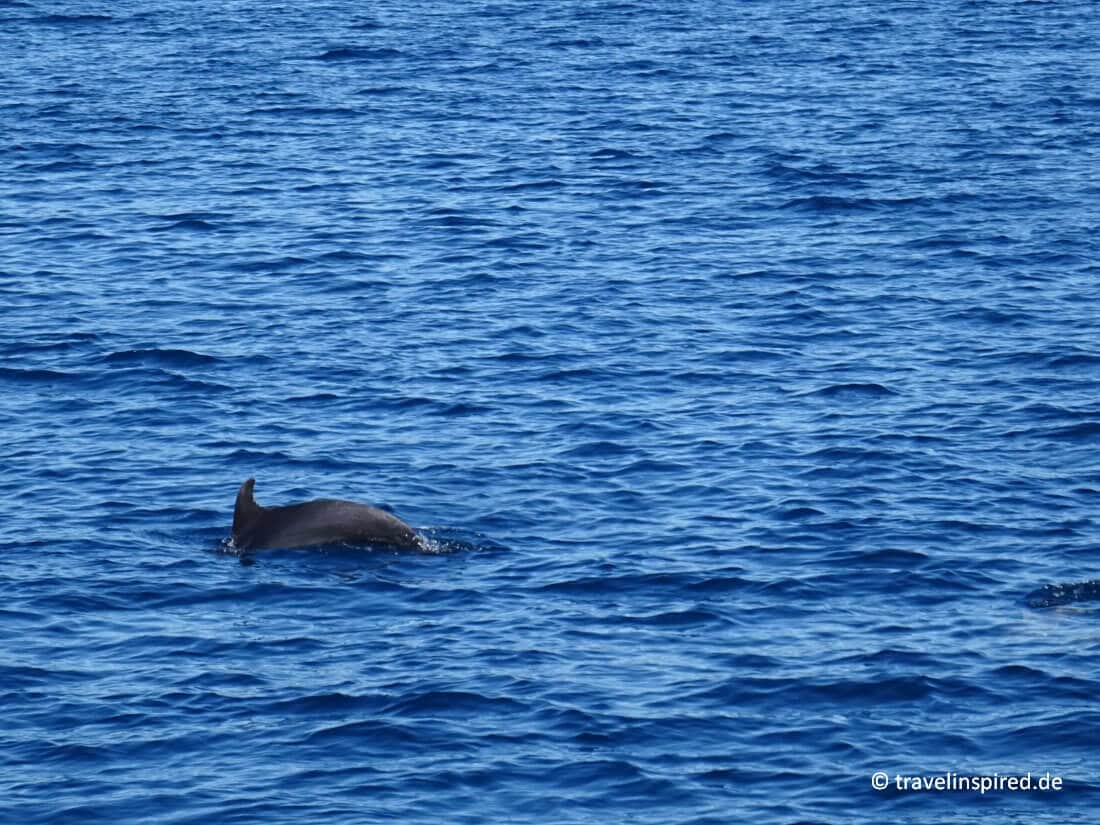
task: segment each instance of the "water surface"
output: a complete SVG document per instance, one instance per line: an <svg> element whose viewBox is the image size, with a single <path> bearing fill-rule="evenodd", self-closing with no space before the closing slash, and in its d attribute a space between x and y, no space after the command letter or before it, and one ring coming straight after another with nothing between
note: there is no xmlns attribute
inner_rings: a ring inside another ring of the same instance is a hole
<svg viewBox="0 0 1100 825"><path fill-rule="evenodd" d="M1095 6L1089 2L655 3L119 3L0 1L0 623L0 813L18 823L374 823L1066 822L1096 808L1096 711L1100 353L1097 343L1100 107ZM357 548L262 553L244 563L225 547L237 485L252 474L265 505L328 495L386 505L431 536L442 552L413 555ZM901 775L1055 773L1066 787L1050 794L873 791L875 770Z"/></svg>

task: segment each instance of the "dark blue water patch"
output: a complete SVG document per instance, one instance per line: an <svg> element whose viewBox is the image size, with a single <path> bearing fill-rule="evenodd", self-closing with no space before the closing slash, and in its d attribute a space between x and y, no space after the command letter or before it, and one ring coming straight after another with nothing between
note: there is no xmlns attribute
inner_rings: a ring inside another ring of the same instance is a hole
<svg viewBox="0 0 1100 825"><path fill-rule="evenodd" d="M378 97L395 95L399 95L408 92L408 87L395 85L388 86L383 85L379 86L368 86L357 90L354 94L369 97Z"/></svg>
<svg viewBox="0 0 1100 825"><path fill-rule="evenodd" d="M872 399L897 395L896 391L877 383L844 383L831 385L804 393L804 395L817 395L844 400Z"/></svg>
<svg viewBox="0 0 1100 825"><path fill-rule="evenodd" d="M882 207L893 207L917 204L922 200L918 198L886 199L842 197L823 195L813 195L788 201L780 205L782 209L820 213L843 213L873 210Z"/></svg>
<svg viewBox="0 0 1100 825"><path fill-rule="evenodd" d="M29 18L28 22L44 25L69 27L74 26L94 26L112 22L115 18L110 15L93 14L89 13L81 14L61 14L55 13Z"/></svg>
<svg viewBox="0 0 1100 825"><path fill-rule="evenodd" d="M1061 439L1092 441L1096 439L1100 434L1100 422L1085 422L1067 427L1054 429L1047 432L1047 435Z"/></svg>
<svg viewBox="0 0 1100 825"><path fill-rule="evenodd" d="M401 50L387 47L345 46L331 48L318 55L316 59L323 62L366 62L391 60L405 55Z"/></svg>
<svg viewBox="0 0 1100 825"><path fill-rule="evenodd" d="M113 364L151 364L168 367L185 367L204 366L218 363L219 359L213 356L181 349L169 349L149 348L147 349L136 349L109 353L102 358L105 362Z"/></svg>
<svg viewBox="0 0 1100 825"><path fill-rule="evenodd" d="M153 231L184 231L203 232L214 231L220 228L218 225L207 221L192 219L184 219L164 226L155 228Z"/></svg>
<svg viewBox="0 0 1100 825"><path fill-rule="evenodd" d="M1093 230L1096 105L1086 71L1097 20L1090 3L1026 3L997 16L952 0L867 14L864 5L684 9L666 4L383 8L215 7L168 2L139 15L72 3L48 10L9 0L3 6L14 85L5 102L10 173L0 182L0 289L9 317L1 332L0 623L21 646L0 657L7 725L1 819L24 822L254 821L583 821L972 822L996 809L1004 819L1059 823L1091 814L1094 660L1096 346ZM394 503L442 552L413 554L341 547L255 554L246 565L226 547L235 487L255 473L279 502L325 495ZM867 788L872 771L1000 770L1060 771L1072 791L1049 797L878 794Z"/></svg>
<svg viewBox="0 0 1100 825"><path fill-rule="evenodd" d="M1076 353L1065 355L1058 355L1050 358L1047 363L1051 368L1058 369L1072 369L1076 368L1093 369L1100 368L1100 355L1088 353Z"/></svg>
<svg viewBox="0 0 1100 825"><path fill-rule="evenodd" d="M258 115L269 116L280 121L289 118L309 118L321 121L333 117L356 117L362 114L360 110L350 107L284 106L275 106L254 109L247 112L248 115Z"/></svg>
<svg viewBox="0 0 1100 825"><path fill-rule="evenodd" d="M599 37L585 38L587 37L578 37L580 38L551 40L546 43L547 47L552 48L567 49L574 48L579 49L600 48L607 45L606 41Z"/></svg>
<svg viewBox="0 0 1100 825"><path fill-rule="evenodd" d="M0 381L4 381L16 383L48 384L79 381L82 376L54 370L8 368L0 367Z"/></svg>
<svg viewBox="0 0 1100 825"><path fill-rule="evenodd" d="M312 263L310 259L294 255L288 255L283 257L271 258L257 258L231 263L226 266L227 270L243 273L257 273L261 274L299 269Z"/></svg>

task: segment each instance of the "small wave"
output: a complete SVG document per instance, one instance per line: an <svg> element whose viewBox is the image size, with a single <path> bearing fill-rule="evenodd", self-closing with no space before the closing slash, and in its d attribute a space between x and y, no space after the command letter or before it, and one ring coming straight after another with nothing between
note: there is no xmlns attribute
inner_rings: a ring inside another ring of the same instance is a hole
<svg viewBox="0 0 1100 825"><path fill-rule="evenodd" d="M589 157L593 160L601 161L622 160L634 160L637 156L627 150L617 149L610 147L604 147L590 153Z"/></svg>
<svg viewBox="0 0 1100 825"><path fill-rule="evenodd" d="M49 14L41 17L32 19L30 22L34 22L47 25L94 25L112 22L114 19L111 15L89 14Z"/></svg>
<svg viewBox="0 0 1100 825"><path fill-rule="evenodd" d="M605 46L605 41L599 37L581 37L579 38L566 38L548 41L546 45L551 48L595 48Z"/></svg>
<svg viewBox="0 0 1100 825"><path fill-rule="evenodd" d="M99 340L100 336L94 333L70 332L64 332L49 337L44 340L39 340L27 342L21 342L17 345L6 346L4 350L13 355L29 352L62 351L81 348L88 344Z"/></svg>
<svg viewBox="0 0 1100 825"><path fill-rule="evenodd" d="M583 382L592 379L598 379L602 376L607 374L606 370L583 367L582 368L562 369L551 371L538 376L539 381L553 382L558 381Z"/></svg>
<svg viewBox="0 0 1100 825"><path fill-rule="evenodd" d="M1047 364L1053 368L1080 367L1088 367L1093 368L1100 367L1100 355L1096 355L1083 353L1074 353L1076 354L1061 355L1050 358Z"/></svg>
<svg viewBox="0 0 1100 825"><path fill-rule="evenodd" d="M302 395L289 396L285 399L287 403L294 404L339 402L344 400L343 396L329 392L319 392Z"/></svg>
<svg viewBox="0 0 1100 825"><path fill-rule="evenodd" d="M396 49L385 47L378 48L368 47L340 47L330 49L314 58L320 61L327 62L350 62L388 60L403 57L404 53Z"/></svg>
<svg viewBox="0 0 1100 825"><path fill-rule="evenodd" d="M646 774L636 765L626 760L599 759L588 761L579 761L560 765L551 769L546 776L546 780L574 794L578 787L615 785L623 782L647 779Z"/></svg>
<svg viewBox="0 0 1100 825"><path fill-rule="evenodd" d="M110 363L130 364L137 363L177 367L207 365L221 361L216 357L182 349L166 349L150 348L113 352L103 357L103 361Z"/></svg>
<svg viewBox="0 0 1100 825"><path fill-rule="evenodd" d="M689 592L701 593L712 596L719 595L728 595L741 593L756 586L758 582L736 575L713 576L697 581L686 583L684 589Z"/></svg>
<svg viewBox="0 0 1100 825"><path fill-rule="evenodd" d="M481 246L493 249L511 250L536 252L546 249L548 245L548 239L542 232L532 231L493 237L481 242ZM494 280L494 276L486 274L480 276L477 280L488 281Z"/></svg>
<svg viewBox="0 0 1100 825"><path fill-rule="evenodd" d="M387 96L405 93L408 90L403 86L392 85L388 86L384 86L366 87L358 90L353 94L365 96Z"/></svg>
<svg viewBox="0 0 1100 825"><path fill-rule="evenodd" d="M723 363L759 362L790 359L790 356L786 353L763 349L750 349L729 350L714 357L715 361Z"/></svg>
<svg viewBox="0 0 1100 825"><path fill-rule="evenodd" d="M804 454L806 458L820 461L837 462L868 462L882 460L888 456L888 452L857 447L838 447L826 447L810 451Z"/></svg>
<svg viewBox="0 0 1100 825"><path fill-rule="evenodd" d="M703 139L705 144L720 145L734 143L744 141L745 135L726 131L707 134Z"/></svg>
<svg viewBox="0 0 1100 825"><path fill-rule="evenodd" d="M0 367L0 380L33 383L44 383L73 380L79 377L78 375L47 369L25 369Z"/></svg>
<svg viewBox="0 0 1100 825"><path fill-rule="evenodd" d="M830 196L817 195L792 199L782 204L781 208L787 210L819 212L841 212L862 211L870 208L874 205L872 199L862 198L850 198L838 196Z"/></svg>
<svg viewBox="0 0 1100 825"><path fill-rule="evenodd" d="M153 231L159 232L182 231L200 231L204 232L217 230L221 228L219 225L204 220L191 218L186 218L169 224L153 228Z"/></svg>
<svg viewBox="0 0 1100 825"><path fill-rule="evenodd" d="M337 250L317 255L315 260L322 261L354 262L371 260L372 256L359 252L351 250Z"/></svg>
<svg viewBox="0 0 1100 825"><path fill-rule="evenodd" d="M504 185L497 187L499 191L508 192L541 191L559 189L566 185L562 180L552 179L547 179L531 181L523 181Z"/></svg>
<svg viewBox="0 0 1100 825"><path fill-rule="evenodd" d="M885 397L899 395L896 391L877 383L841 383L798 394L802 396L821 396L825 397L856 400Z"/></svg>
<svg viewBox="0 0 1100 825"><path fill-rule="evenodd" d="M923 675L903 675L883 678L822 680L814 681L802 679L761 677L736 679L696 693L692 698L699 701L735 704L742 704L751 699L794 701L798 702L822 701L843 706L860 706L867 702L898 704L922 699L942 688L943 682Z"/></svg>
<svg viewBox="0 0 1100 825"><path fill-rule="evenodd" d="M577 457L591 457L614 456L631 454L633 450L630 446L607 440L599 440L584 443L564 451L562 455Z"/></svg>
<svg viewBox="0 0 1100 825"><path fill-rule="evenodd" d="M826 514L822 511L813 507L803 506L795 507L778 511L776 517L782 521L799 521L808 519L824 517Z"/></svg>
<svg viewBox="0 0 1100 825"><path fill-rule="evenodd" d="M691 582L693 577L689 574L646 573L638 574L627 574L617 575L580 576L563 580L546 582L537 588L543 592L564 593L576 595L651 591L668 592Z"/></svg>
<svg viewBox="0 0 1100 825"><path fill-rule="evenodd" d="M861 181L868 176L862 173L843 172L825 165L819 165L812 168L801 168L779 162L773 162L765 167L764 172L769 176L782 181L793 182L804 182L836 184L850 184L854 181Z"/></svg>
<svg viewBox="0 0 1100 825"><path fill-rule="evenodd" d="M274 106L257 108L248 110L245 114L254 115L298 116L309 117L355 117L361 114L360 110L348 107L293 106Z"/></svg>
<svg viewBox="0 0 1100 825"><path fill-rule="evenodd" d="M921 202L923 198L882 198L815 195L790 200L781 205L781 209L824 213L837 212L856 212L913 205Z"/></svg>
<svg viewBox="0 0 1100 825"><path fill-rule="evenodd" d="M643 458L621 467L617 472L624 477L633 474L674 474L688 470L687 465L673 461L665 461L648 458Z"/></svg>
<svg viewBox="0 0 1100 825"><path fill-rule="evenodd" d="M970 239L955 236L931 235L907 241L903 245L907 247L921 249L943 249L953 251L971 241Z"/></svg>
<svg viewBox="0 0 1100 825"><path fill-rule="evenodd" d="M385 708L386 712L402 716L416 716L427 713L432 715L447 714L479 714L526 709L524 705L509 697L492 697L469 691L443 690L433 690L402 698Z"/></svg>
<svg viewBox="0 0 1100 825"><path fill-rule="evenodd" d="M988 324L996 326L1013 325L1019 325L1025 323L1029 316L1023 313L1007 313L983 307L973 307L944 315L946 319Z"/></svg>
<svg viewBox="0 0 1100 825"><path fill-rule="evenodd" d="M829 554L826 558L827 563L845 568L855 565L864 568L912 569L925 564L928 560L927 554L917 551L894 548L886 548L869 551L855 551L846 549Z"/></svg>
<svg viewBox="0 0 1100 825"><path fill-rule="evenodd" d="M19 171L31 170L38 172L52 172L83 171L92 170L96 168L95 164L86 161L78 160L70 160L66 161L55 161L43 164L28 163L15 166Z"/></svg>
<svg viewBox="0 0 1100 825"><path fill-rule="evenodd" d="M1049 431L1047 435L1055 438L1073 441L1079 440L1083 441L1095 439L1100 435L1100 421L1091 421Z"/></svg>
<svg viewBox="0 0 1100 825"><path fill-rule="evenodd" d="M233 271L249 273L254 272L277 272L300 267L313 263L311 260L291 255L281 258L254 260L249 260L228 264L226 268Z"/></svg>
<svg viewBox="0 0 1100 825"><path fill-rule="evenodd" d="M713 624L729 624L730 620L710 610L698 609L687 609L689 610L669 611L648 615L627 617L625 622L629 624L649 625L661 627L684 627Z"/></svg>
<svg viewBox="0 0 1100 825"><path fill-rule="evenodd" d="M337 724L317 729L306 736L304 742L308 744L319 743L343 739L369 741L377 748L391 747L395 749L404 749L414 744L426 744L424 728L398 724L377 720L367 720ZM444 741L441 733L439 739L440 745Z"/></svg>
<svg viewBox="0 0 1100 825"><path fill-rule="evenodd" d="M307 695L274 701L269 707L271 711L296 715L323 716L334 714L345 714L353 712L376 712L383 707L382 696L377 694L355 695L334 691Z"/></svg>
<svg viewBox="0 0 1100 825"><path fill-rule="evenodd" d="M487 215L481 214L475 214L450 208L438 208L430 211L422 221L424 225L431 226L456 227L478 227L499 226L501 222Z"/></svg>
<svg viewBox="0 0 1100 825"><path fill-rule="evenodd" d="M624 61L614 65L614 70L623 72L643 78L673 77L674 71L663 64L654 60L644 59L637 59Z"/></svg>

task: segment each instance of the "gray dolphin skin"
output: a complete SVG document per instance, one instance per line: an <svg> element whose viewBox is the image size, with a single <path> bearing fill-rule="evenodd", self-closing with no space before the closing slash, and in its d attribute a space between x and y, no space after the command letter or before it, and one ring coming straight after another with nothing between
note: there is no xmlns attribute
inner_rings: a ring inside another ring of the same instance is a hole
<svg viewBox="0 0 1100 825"><path fill-rule="evenodd" d="M368 505L342 500L320 499L286 506L264 507L257 504L254 498L255 478L250 478L241 485L236 499L232 532L233 545L240 550L288 549L335 543L378 544L410 549L420 548L416 533L411 527L392 514Z"/></svg>

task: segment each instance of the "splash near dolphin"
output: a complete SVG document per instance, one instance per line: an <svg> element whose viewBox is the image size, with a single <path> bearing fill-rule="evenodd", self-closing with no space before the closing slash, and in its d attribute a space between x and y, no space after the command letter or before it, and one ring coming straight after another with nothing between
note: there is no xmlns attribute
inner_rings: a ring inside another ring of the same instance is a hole
<svg viewBox="0 0 1100 825"><path fill-rule="evenodd" d="M1100 600L1100 580L1091 580L1082 582L1063 584L1048 584L1026 595L1026 601L1029 607L1038 608L1054 607L1089 601L1095 601Z"/></svg>
<svg viewBox="0 0 1100 825"><path fill-rule="evenodd" d="M263 507L256 502L254 496L255 478L250 478L241 485L236 499L232 532L233 547L243 551L274 549L288 549L337 543L386 545L404 549L420 549L422 545L417 533L401 519L376 507L344 500L320 499L283 506Z"/></svg>

